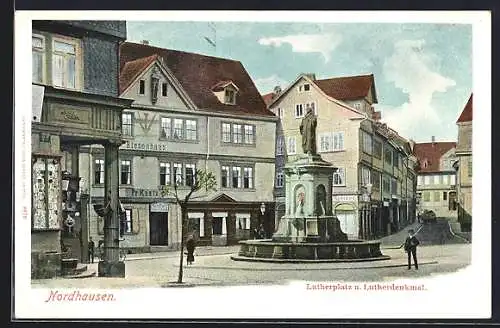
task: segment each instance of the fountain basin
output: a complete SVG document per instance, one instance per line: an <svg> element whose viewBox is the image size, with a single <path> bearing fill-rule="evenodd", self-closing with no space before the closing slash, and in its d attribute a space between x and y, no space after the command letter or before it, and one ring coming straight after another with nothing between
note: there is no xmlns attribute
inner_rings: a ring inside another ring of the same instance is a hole
<svg viewBox="0 0 500 328"><path fill-rule="evenodd" d="M240 241L240 250L237 256L231 256L231 260L242 261L300 263L350 262L367 261L387 260L391 257L382 254L380 247L380 240L374 240L369 241L361 240L351 240L340 242L280 242L269 239L265 240L250 240Z"/></svg>

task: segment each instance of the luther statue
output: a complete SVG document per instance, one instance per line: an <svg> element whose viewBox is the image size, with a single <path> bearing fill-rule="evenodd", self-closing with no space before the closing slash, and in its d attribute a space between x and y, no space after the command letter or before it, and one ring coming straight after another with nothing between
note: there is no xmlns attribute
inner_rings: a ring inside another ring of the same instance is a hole
<svg viewBox="0 0 500 328"><path fill-rule="evenodd" d="M305 116L302 120L300 126L300 132L302 136L302 146L304 154L313 155L317 155L316 148L316 132L317 120L312 107L310 105L307 109L307 112Z"/></svg>

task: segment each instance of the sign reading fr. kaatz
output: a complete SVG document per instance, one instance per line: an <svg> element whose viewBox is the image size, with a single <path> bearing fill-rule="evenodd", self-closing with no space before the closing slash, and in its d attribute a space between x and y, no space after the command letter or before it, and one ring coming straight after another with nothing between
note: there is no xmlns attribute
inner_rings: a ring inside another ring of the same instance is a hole
<svg viewBox="0 0 500 328"><path fill-rule="evenodd" d="M138 150L159 151L167 151L167 147L165 144L151 143L139 143L131 141L127 141L122 147L124 149Z"/></svg>

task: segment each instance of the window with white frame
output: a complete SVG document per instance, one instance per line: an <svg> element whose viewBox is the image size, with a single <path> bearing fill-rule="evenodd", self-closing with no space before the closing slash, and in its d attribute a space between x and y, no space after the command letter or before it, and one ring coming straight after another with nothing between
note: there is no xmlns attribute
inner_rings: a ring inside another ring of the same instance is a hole
<svg viewBox="0 0 500 328"><path fill-rule="evenodd" d="M361 103L357 102L353 104L355 109L357 110L361 110Z"/></svg>
<svg viewBox="0 0 500 328"><path fill-rule="evenodd" d="M131 184L131 161L129 160L121 160L120 173L120 184L129 185Z"/></svg>
<svg viewBox="0 0 500 328"><path fill-rule="evenodd" d="M32 81L36 83L45 83L44 74L45 52L45 37L37 35L33 35L32 38Z"/></svg>
<svg viewBox="0 0 500 328"><path fill-rule="evenodd" d="M433 178L434 181L432 182L436 185L439 185L440 183L440 176L438 175L434 175Z"/></svg>
<svg viewBox="0 0 500 328"><path fill-rule="evenodd" d="M241 188L241 167L235 166L233 166L232 169L232 188Z"/></svg>
<svg viewBox="0 0 500 328"><path fill-rule="evenodd" d="M255 145L256 141L255 134L256 129L255 125L234 123L228 123L224 122L221 126L222 134L222 142L225 143L241 144L248 145Z"/></svg>
<svg viewBox="0 0 500 328"><path fill-rule="evenodd" d="M305 103L304 107L305 109L305 113L303 114L306 114L308 112L309 108L312 108L314 115L317 115L317 110L316 103L314 102L307 102L309 103Z"/></svg>
<svg viewBox="0 0 500 328"><path fill-rule="evenodd" d="M236 100L236 93L235 91L230 89L226 89L225 92L225 103L228 104L235 104Z"/></svg>
<svg viewBox="0 0 500 328"><path fill-rule="evenodd" d="M126 208L125 211L125 215L124 219L122 223L122 227L120 230L120 231L122 235L125 233L132 233L133 230L132 229L133 220L132 213L132 209L128 208Z"/></svg>
<svg viewBox="0 0 500 328"><path fill-rule="evenodd" d="M276 176L276 187L278 188L282 188L284 184L284 176L283 172L278 172Z"/></svg>
<svg viewBox="0 0 500 328"><path fill-rule="evenodd" d="M59 39L53 38L52 61L52 81L55 86L69 88L76 88L76 47L75 41L71 42L64 39Z"/></svg>
<svg viewBox="0 0 500 328"><path fill-rule="evenodd" d="M193 186L195 182L196 170L196 168L194 164L185 164L185 181L186 186Z"/></svg>
<svg viewBox="0 0 500 328"><path fill-rule="evenodd" d="M231 124L227 123L222 123L222 141L226 143L230 143L231 141Z"/></svg>
<svg viewBox="0 0 500 328"><path fill-rule="evenodd" d="M386 193L390 193L391 191L391 182L389 177L385 176L384 176L382 180L383 188L383 192Z"/></svg>
<svg viewBox="0 0 500 328"><path fill-rule="evenodd" d="M417 185L423 185L423 178L422 176L418 176L417 179Z"/></svg>
<svg viewBox="0 0 500 328"><path fill-rule="evenodd" d="M287 142L287 151L288 155L296 154L296 138L294 137L288 137Z"/></svg>
<svg viewBox="0 0 500 328"><path fill-rule="evenodd" d="M443 178L443 183L444 185L448 185L449 181L449 175L444 175Z"/></svg>
<svg viewBox="0 0 500 328"><path fill-rule="evenodd" d="M123 136L132 136L132 115L134 114L130 113L122 113L122 132Z"/></svg>
<svg viewBox="0 0 500 328"><path fill-rule="evenodd" d="M369 168L363 166L361 169L362 185L365 186L371 183L371 178L370 173L371 173Z"/></svg>
<svg viewBox="0 0 500 328"><path fill-rule="evenodd" d="M230 175L230 170L229 166L222 166L221 169L221 187L225 188L229 187Z"/></svg>
<svg viewBox="0 0 500 328"><path fill-rule="evenodd" d="M185 139L188 140L197 140L197 121L195 120L185 120L186 126L186 130Z"/></svg>
<svg viewBox="0 0 500 328"><path fill-rule="evenodd" d="M102 159L96 159L94 163L94 184L104 184L105 175L104 160Z"/></svg>
<svg viewBox="0 0 500 328"><path fill-rule="evenodd" d="M245 136L244 140L246 144L253 144L254 142L254 126L250 125L244 125L244 130Z"/></svg>
<svg viewBox="0 0 500 328"><path fill-rule="evenodd" d="M174 125L173 138L176 139L183 139L183 120L181 119L174 119Z"/></svg>
<svg viewBox="0 0 500 328"><path fill-rule="evenodd" d="M450 175L450 185L455 185L456 183L456 176L454 175Z"/></svg>
<svg viewBox="0 0 500 328"><path fill-rule="evenodd" d="M389 165L390 166L392 166L392 154L393 154L392 150L388 147L384 149L384 155L385 163Z"/></svg>
<svg viewBox="0 0 500 328"><path fill-rule="evenodd" d="M250 228L250 214L243 214L237 213L236 216L236 220L237 224L236 225L236 229L241 230L249 230Z"/></svg>
<svg viewBox="0 0 500 328"><path fill-rule="evenodd" d="M375 190L380 190L381 186L381 173L377 171L373 170L371 173L371 180L372 188Z"/></svg>
<svg viewBox="0 0 500 328"><path fill-rule="evenodd" d="M171 138L172 132L172 122L171 118L167 118L163 117L161 119L161 123L160 134L161 138L165 138L166 139Z"/></svg>
<svg viewBox="0 0 500 328"><path fill-rule="evenodd" d="M368 133L364 131L362 131L363 150L363 152L364 152L371 155L372 153L372 136Z"/></svg>
<svg viewBox="0 0 500 328"><path fill-rule="evenodd" d="M167 97L168 84L164 82L162 84L162 97Z"/></svg>
<svg viewBox="0 0 500 328"><path fill-rule="evenodd" d="M170 179L171 170L170 169L170 163L164 162L160 162L160 185L164 186L165 185L169 185L171 180Z"/></svg>
<svg viewBox="0 0 500 328"><path fill-rule="evenodd" d="M345 169L343 168L337 168L333 175L333 185L336 186L345 186L346 181L345 180Z"/></svg>
<svg viewBox="0 0 500 328"><path fill-rule="evenodd" d="M431 179L429 175L425 175L427 176L424 176L424 185L430 185L431 183Z"/></svg>
<svg viewBox="0 0 500 328"><path fill-rule="evenodd" d="M300 118L304 117L305 113L304 112L303 104L296 104L295 112L295 116L296 118Z"/></svg>
<svg viewBox="0 0 500 328"><path fill-rule="evenodd" d="M284 115L283 109L281 108L277 108L276 111L276 115L281 119L283 119Z"/></svg>
<svg viewBox="0 0 500 328"><path fill-rule="evenodd" d="M160 139L172 139L178 141L197 141L197 120L189 119L177 118L165 117L161 117L160 122Z"/></svg>
<svg viewBox="0 0 500 328"><path fill-rule="evenodd" d="M183 181L183 164L181 163L174 163L173 166L173 171L174 181L176 185L182 185Z"/></svg>
<svg viewBox="0 0 500 328"><path fill-rule="evenodd" d="M344 150L344 133L342 132L336 132L332 133L321 133L319 137L320 139L320 152L322 152L339 151Z"/></svg>
<svg viewBox="0 0 500 328"><path fill-rule="evenodd" d="M282 155L284 152L284 137L280 135L281 136L277 136L276 153L276 155Z"/></svg>
<svg viewBox="0 0 500 328"><path fill-rule="evenodd" d="M243 188L248 189L252 189L253 187L253 168L249 167L244 167L243 170L244 174L243 175Z"/></svg>

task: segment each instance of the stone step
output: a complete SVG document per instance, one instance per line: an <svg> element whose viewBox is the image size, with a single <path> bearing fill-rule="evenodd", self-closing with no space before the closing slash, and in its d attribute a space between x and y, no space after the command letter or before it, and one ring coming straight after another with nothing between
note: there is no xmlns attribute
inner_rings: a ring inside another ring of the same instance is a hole
<svg viewBox="0 0 500 328"><path fill-rule="evenodd" d="M79 261L79 259L73 258L68 258L66 259L61 259L61 266L63 271L67 270L76 269Z"/></svg>
<svg viewBox="0 0 500 328"><path fill-rule="evenodd" d="M62 270L62 274L65 275L73 275L81 273L86 271L87 269L87 265L79 263L76 264L78 265L74 268L63 268Z"/></svg>
<svg viewBox="0 0 500 328"><path fill-rule="evenodd" d="M63 278L68 279L76 279L87 278L91 277L96 276L96 271L94 270L85 270L85 271L74 274L66 275L63 276Z"/></svg>

